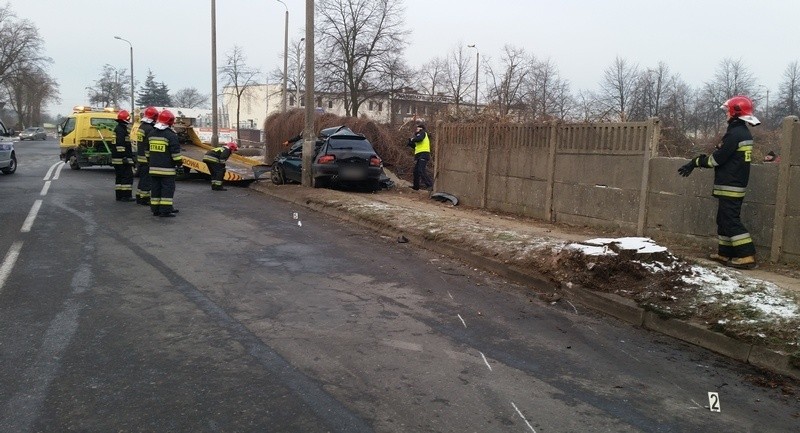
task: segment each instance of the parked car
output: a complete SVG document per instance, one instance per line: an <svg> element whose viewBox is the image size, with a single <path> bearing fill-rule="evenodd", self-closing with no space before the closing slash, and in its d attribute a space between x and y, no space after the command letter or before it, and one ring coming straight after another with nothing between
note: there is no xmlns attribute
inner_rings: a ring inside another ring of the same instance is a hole
<svg viewBox="0 0 800 433"><path fill-rule="evenodd" d="M16 171L17 165L17 161L14 148L13 142L0 142L0 171L4 174L12 174Z"/></svg>
<svg viewBox="0 0 800 433"><path fill-rule="evenodd" d="M47 136L45 131L43 127L29 127L19 133L19 138L21 141L28 140L46 140Z"/></svg>
<svg viewBox="0 0 800 433"><path fill-rule="evenodd" d="M333 183L353 185L377 189L381 186L384 179L382 161L366 137L356 133L344 126L323 129L320 133L316 142L312 166L313 188L325 187ZM303 139L290 144L289 150L278 155L273 163L271 170L271 179L273 183L278 184L289 182L301 182Z"/></svg>

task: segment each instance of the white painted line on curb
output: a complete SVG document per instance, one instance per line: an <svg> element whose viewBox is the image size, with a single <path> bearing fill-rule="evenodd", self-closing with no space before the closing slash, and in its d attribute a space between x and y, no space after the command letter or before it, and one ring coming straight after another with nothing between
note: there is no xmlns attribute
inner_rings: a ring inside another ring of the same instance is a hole
<svg viewBox="0 0 800 433"><path fill-rule="evenodd" d="M46 181L49 180L51 175L58 165L58 164L62 164L63 166L63 163L59 162L55 163L48 169L48 170L44 178L42 179Z"/></svg>
<svg viewBox="0 0 800 433"><path fill-rule="evenodd" d="M11 270L12 270L19 255L23 242L19 241L13 243L11 247L7 253L0 267L0 290L2 290L6 280L10 274Z"/></svg>
<svg viewBox="0 0 800 433"><path fill-rule="evenodd" d="M49 181L46 181L40 193L41 196L45 196L47 193L51 184L51 181L47 180Z"/></svg>
<svg viewBox="0 0 800 433"><path fill-rule="evenodd" d="M37 215L40 208L42 204L42 200L36 200L33 205L27 217L24 222L22 227L20 231L24 233L29 232Z"/></svg>
<svg viewBox="0 0 800 433"><path fill-rule="evenodd" d="M530 424L522 413L512 401L511 403L513 407L519 415L525 422L526 424L530 429L532 431L535 433L536 433L536 431L531 424Z"/></svg>
<svg viewBox="0 0 800 433"><path fill-rule="evenodd" d="M482 357L484 362L489 369L490 371L494 371L493 370L487 359L483 353L482 352L478 352L480 353Z"/></svg>
<svg viewBox="0 0 800 433"><path fill-rule="evenodd" d="M457 316L461 321L464 327L467 328L467 326L464 320L460 314L457 314Z"/></svg>
<svg viewBox="0 0 800 433"><path fill-rule="evenodd" d="M53 176L53 180L55 180L59 179L60 174L65 164L60 164L57 169L54 178Z"/></svg>

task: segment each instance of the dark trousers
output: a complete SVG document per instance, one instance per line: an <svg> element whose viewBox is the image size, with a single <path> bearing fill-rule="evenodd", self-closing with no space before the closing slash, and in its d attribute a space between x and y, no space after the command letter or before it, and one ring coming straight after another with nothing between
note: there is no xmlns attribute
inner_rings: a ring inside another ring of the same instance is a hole
<svg viewBox="0 0 800 433"><path fill-rule="evenodd" d="M151 210L154 215L163 215L171 213L173 209L173 200L176 187L175 176L163 176L151 175L152 181L151 195L150 200Z"/></svg>
<svg viewBox="0 0 800 433"><path fill-rule="evenodd" d="M131 164L124 163L122 164L114 164L113 167L115 171L115 191L116 199L119 200L123 198L132 198L132 187L134 178Z"/></svg>
<svg viewBox="0 0 800 433"><path fill-rule="evenodd" d="M137 172L139 179L137 187L137 198L141 200L149 200L151 192L152 182L151 177L149 173L149 164L145 163L139 163L138 167Z"/></svg>
<svg viewBox="0 0 800 433"><path fill-rule="evenodd" d="M210 162L206 162L210 172L211 176L211 182L212 188L218 187L222 187L226 169L225 164L219 163Z"/></svg>
<svg viewBox="0 0 800 433"><path fill-rule="evenodd" d="M751 236L746 228L743 224L740 217L743 200L722 197L718 197L718 208L716 217L718 238L719 239L718 254L725 257L745 257L755 255L755 248Z"/></svg>
<svg viewBox="0 0 800 433"><path fill-rule="evenodd" d="M427 171L427 165L430 158L430 152L422 152L415 155L415 163L413 175L413 189L419 189L422 183L424 188L433 188L433 181Z"/></svg>

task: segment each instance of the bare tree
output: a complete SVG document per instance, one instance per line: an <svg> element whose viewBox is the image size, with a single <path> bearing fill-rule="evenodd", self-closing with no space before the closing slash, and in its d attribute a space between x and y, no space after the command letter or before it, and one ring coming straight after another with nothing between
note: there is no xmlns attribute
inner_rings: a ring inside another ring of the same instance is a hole
<svg viewBox="0 0 800 433"><path fill-rule="evenodd" d="M797 60L789 64L784 71L774 106L770 111L773 119L780 119L786 116L794 115L796 116L800 114L800 65Z"/></svg>
<svg viewBox="0 0 800 433"><path fill-rule="evenodd" d="M178 107L189 108L207 108L209 104L209 95L202 94L195 88L192 87L188 88L184 88L177 91L171 97L173 104Z"/></svg>
<svg viewBox="0 0 800 433"><path fill-rule="evenodd" d="M379 75L378 88L387 93L389 97L389 105L387 108L389 116L389 123L394 125L394 95L405 87L409 86L414 76L412 69L398 56L388 57L379 64Z"/></svg>
<svg viewBox="0 0 800 433"><path fill-rule="evenodd" d="M471 58L466 48L463 44L460 44L450 52L447 57L445 72L445 84L450 94L454 97L456 106L456 112L460 113L460 104L471 91L475 83L474 78L474 69L470 64Z"/></svg>
<svg viewBox="0 0 800 433"><path fill-rule="evenodd" d="M420 69L418 74L420 78L420 85L428 95L435 95L443 90L445 86L446 70L446 63L443 59L436 57L424 64Z"/></svg>
<svg viewBox="0 0 800 433"><path fill-rule="evenodd" d="M737 95L748 95L756 100L760 98L756 81L753 75L741 60L733 60L725 57L720 63L715 73L713 80L705 82L697 94L697 101L696 112L698 126L701 132L707 135L715 133L721 129L724 124L724 119L719 108L721 104L731 97Z"/></svg>
<svg viewBox="0 0 800 433"><path fill-rule="evenodd" d="M529 65L528 57L523 49L507 45L503 49L503 53L499 67L495 69L488 60L486 69L489 80L488 82L490 97L496 102L498 110L498 115L502 118L508 117L510 111L510 107L523 104L524 92L524 84L528 75L531 71Z"/></svg>
<svg viewBox="0 0 800 433"><path fill-rule="evenodd" d="M561 79L556 65L549 59L545 61L538 61L534 58L531 58L530 68L531 72L525 82L525 98L528 112L533 120L541 120L564 119L570 108L572 99L569 95L569 84Z"/></svg>
<svg viewBox="0 0 800 433"><path fill-rule="evenodd" d="M236 119L237 141L239 136L238 132L240 127L240 112L243 96L249 87L253 85L258 75L257 71L247 66L246 58L241 47L236 46L227 54L224 66L220 68L227 87L231 88L236 99Z"/></svg>
<svg viewBox="0 0 800 433"><path fill-rule="evenodd" d="M89 100L91 104L99 105L103 107L115 107L119 106L119 101L125 100L130 94L129 83L127 79L127 70L123 68L118 69L108 64L103 66L100 77L95 81L95 85L89 88Z"/></svg>
<svg viewBox="0 0 800 433"><path fill-rule="evenodd" d="M37 66L29 66L27 70L22 70L5 80L4 85L11 106L17 115L17 126L21 128L33 125L42 125L42 109L46 103L58 100L58 85L45 70Z"/></svg>
<svg viewBox="0 0 800 433"><path fill-rule="evenodd" d="M36 27L31 21L24 19L18 19L11 9L10 4L0 7L0 82L34 65L39 65L51 61L40 54L44 51L43 44Z"/></svg>
<svg viewBox="0 0 800 433"><path fill-rule="evenodd" d="M624 59L616 57L612 65L605 70L603 76L600 86L600 92L599 96L601 100L608 108L608 112L616 114L616 119L623 121L627 120L628 114L634 99L634 92L639 74L637 65L631 65Z"/></svg>
<svg viewBox="0 0 800 433"><path fill-rule="evenodd" d="M318 70L323 73L319 83L331 90L340 90L344 97L344 104L347 115L357 116L361 104L381 91L377 85L380 80L377 76L384 65L392 63L387 59L402 55L403 39L408 32L403 29L402 19L403 11L401 0L319 0L316 7L319 15L316 39L323 55L317 60Z"/></svg>

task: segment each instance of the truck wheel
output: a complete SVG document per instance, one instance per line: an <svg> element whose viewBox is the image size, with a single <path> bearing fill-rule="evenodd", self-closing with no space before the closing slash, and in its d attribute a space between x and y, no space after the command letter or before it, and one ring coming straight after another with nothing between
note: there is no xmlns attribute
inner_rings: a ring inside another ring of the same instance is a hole
<svg viewBox="0 0 800 433"><path fill-rule="evenodd" d="M70 156L68 160L69 162L70 168L74 170L78 170L81 168L79 164L78 163L77 158L74 154Z"/></svg>

